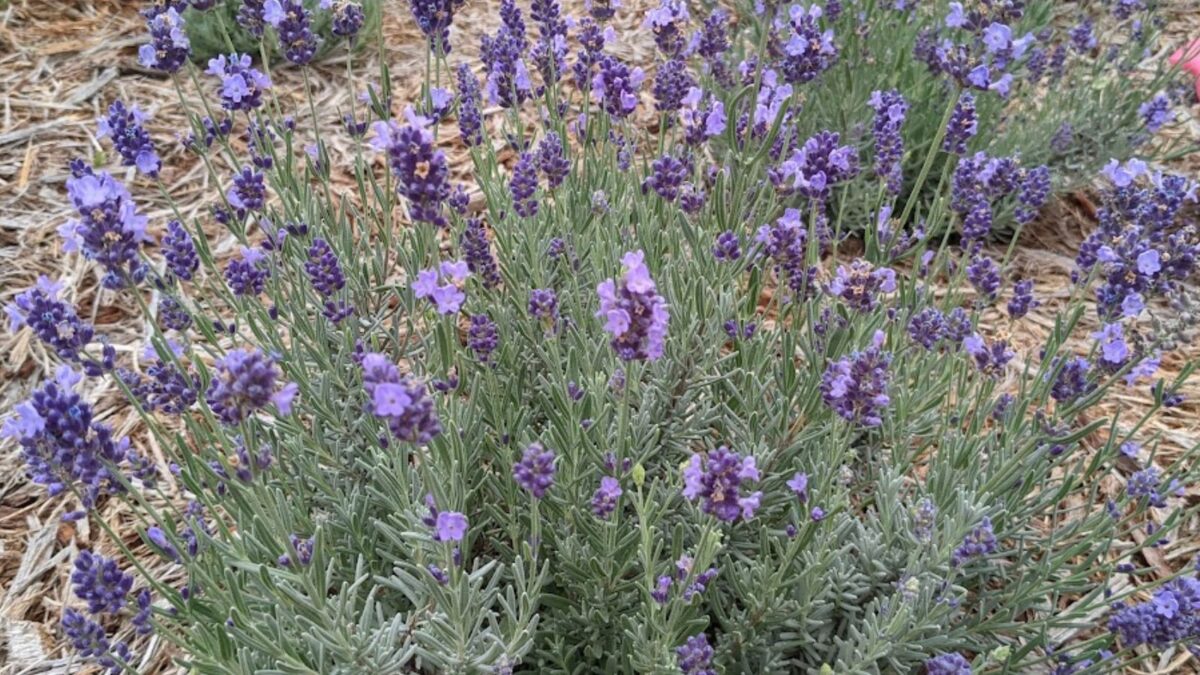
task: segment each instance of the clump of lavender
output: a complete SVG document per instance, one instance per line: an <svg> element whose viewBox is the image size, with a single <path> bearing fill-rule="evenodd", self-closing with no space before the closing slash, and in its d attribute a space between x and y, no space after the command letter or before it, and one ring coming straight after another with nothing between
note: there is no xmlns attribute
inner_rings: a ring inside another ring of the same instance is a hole
<svg viewBox="0 0 1200 675"><path fill-rule="evenodd" d="M695 86L695 81L689 73L685 62L681 59L673 58L659 65L654 80L653 91L656 101L656 107L659 112L674 112L680 110L687 95Z"/></svg>
<svg viewBox="0 0 1200 675"><path fill-rule="evenodd" d="M889 377L888 370L893 356L881 349L885 337L882 332L877 332L870 347L863 351L853 353L829 364L823 374L820 389L825 403L843 419L865 427L877 427L883 424L883 415L891 402L888 395Z"/></svg>
<svg viewBox="0 0 1200 675"><path fill-rule="evenodd" d="M500 9L501 25L494 36L485 35L481 39L480 56L488 71L485 88L490 103L507 108L518 107L533 94L533 85L529 70L524 61L524 53L526 46L525 26L520 11L513 0L502 0Z"/></svg>
<svg viewBox="0 0 1200 675"><path fill-rule="evenodd" d="M732 522L740 518L750 520L760 505L763 492L757 491L743 497L740 493L740 487L744 481L757 481L761 480L754 456L744 457L724 446L704 455L693 453L683 472L684 485L683 496L691 501L700 500L702 510L725 522Z"/></svg>
<svg viewBox="0 0 1200 675"><path fill-rule="evenodd" d="M173 220L168 223L167 231L162 240L163 255L167 265L167 269L179 280L190 281L199 267L199 258L193 240L181 222L177 220Z"/></svg>
<svg viewBox="0 0 1200 675"><path fill-rule="evenodd" d="M625 253L622 259L622 275L618 282L610 278L596 288L601 304L596 316L604 321L604 330L612 336L611 344L618 357L625 361L638 360L657 360L663 353L669 318L666 300L657 292L657 288L645 264L643 251Z"/></svg>
<svg viewBox="0 0 1200 675"><path fill-rule="evenodd" d="M426 444L441 433L442 427L434 410L433 403L422 384L410 377L402 377L398 368L383 354L372 352L364 355L362 360L363 386L369 399L368 408L377 417L382 418L395 438L416 444Z"/></svg>
<svg viewBox="0 0 1200 675"><path fill-rule="evenodd" d="M539 443L533 443L525 449L520 461L515 463L512 470L513 477L519 486L530 493L534 498L541 499L553 484L556 471L555 462L556 456L553 451L545 448Z"/></svg>

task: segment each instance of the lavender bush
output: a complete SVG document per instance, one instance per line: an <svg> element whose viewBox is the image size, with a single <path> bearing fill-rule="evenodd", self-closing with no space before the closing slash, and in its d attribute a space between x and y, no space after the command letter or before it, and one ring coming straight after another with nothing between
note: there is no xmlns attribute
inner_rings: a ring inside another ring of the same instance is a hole
<svg viewBox="0 0 1200 675"><path fill-rule="evenodd" d="M69 250L90 260L108 292L135 298L154 327L139 358L120 357L45 278L6 308L14 331L28 327L61 362L57 375L5 419L3 435L18 445L31 478L86 519L99 500L125 499L135 508L144 544L187 579L181 586L159 579L114 535L123 559L80 553L61 630L82 659L114 672L136 669L149 632L178 647L177 662L194 672L383 673L418 672L950 673L1114 670L1200 637L1200 583L1190 569L1157 588L1145 579L1141 552L1166 546L1189 507L1178 497L1193 478L1192 451L1172 465L1155 458L1158 439L1141 431L1152 414L1181 402L1176 390L1195 364L1168 382L1157 375L1159 360L1185 336L1199 250L1196 183L1121 156L1104 166L1100 224L1079 250L1075 283L1046 344L1019 348L1023 317L1040 302L1036 284L1013 277L985 242L1003 213L1031 221L1064 174L1039 133L1071 124L1080 132L1066 157L1089 161L1131 148L1142 124L1116 114L1094 130L1055 97L1151 97L1106 67L1088 23L1057 39L1021 35L1047 17L1049 3L974 3L971 9L847 2L756 8L752 23L667 0L644 16L661 55L653 74L610 51L614 2L592 1L587 16L567 18L554 0L500 3L501 25L482 42L483 63L452 62L454 0L411 3L430 50L431 75L418 100L393 102L387 72L337 128L314 128L310 109L284 109L267 65L235 52L193 67L184 23L213 3L153 5L140 61L175 78L192 126L184 139L216 184L210 218L153 223L139 214L138 198L166 190L149 121L132 105L114 104L101 128L137 178L127 187L102 167L74 161L66 190L79 215L61 229ZM316 20L364 42L355 2L244 1L239 21L301 69L314 58ZM95 416L77 390L82 378L114 378L170 460L169 473ZM1152 390L1154 405L1134 418L1101 415L1097 405L1129 387ZM474 185L455 184L444 149L456 135L470 150ZM1152 26L1142 2L1111 3L1119 31ZM1027 84L1038 70L1057 84L1041 97ZM1092 68L1086 84L1058 70ZM332 151L331 137L349 139L347 156Z"/></svg>

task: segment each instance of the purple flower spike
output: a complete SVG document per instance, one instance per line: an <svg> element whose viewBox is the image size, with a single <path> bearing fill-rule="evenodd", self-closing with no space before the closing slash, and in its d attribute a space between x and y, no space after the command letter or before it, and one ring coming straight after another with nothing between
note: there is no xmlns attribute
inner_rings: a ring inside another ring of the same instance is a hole
<svg viewBox="0 0 1200 675"><path fill-rule="evenodd" d="M256 349L238 349L229 352L216 363L216 370L207 394L207 400L214 413L227 425L236 425L257 411L273 403L284 416L290 414L292 403L298 391L297 383L279 383L281 372L274 360Z"/></svg>
<svg viewBox="0 0 1200 675"><path fill-rule="evenodd" d="M556 455L552 450L546 449L539 443L532 443L524 452L521 460L514 464L512 473L514 478L520 487L531 493L533 497L540 499L553 484L556 471L555 464Z"/></svg>
<svg viewBox="0 0 1200 675"><path fill-rule="evenodd" d="M370 401L368 408L377 416L383 419L396 438L416 444L427 443L442 431L431 400L422 384L411 377L402 376L398 368L384 355L372 352L364 355L362 362L364 389Z"/></svg>
<svg viewBox="0 0 1200 675"><path fill-rule="evenodd" d="M616 508L618 499L624 493L617 478L609 476L604 476L592 499L592 511L598 518L607 519Z"/></svg>
<svg viewBox="0 0 1200 675"><path fill-rule="evenodd" d="M121 156L123 166L136 166L140 172L151 177L157 176L161 165L161 161L148 134L142 126L147 118L136 106L127 109L119 99L109 106L107 116L98 120L97 138L111 138L114 147Z"/></svg>
<svg viewBox="0 0 1200 675"><path fill-rule="evenodd" d="M743 457L723 445L705 456L693 454L683 472L684 483L683 496L690 500L702 499L702 510L725 522L732 522L740 518L750 520L760 504L762 493L757 491L743 498L738 492L743 481L759 481L760 477L754 456Z"/></svg>
<svg viewBox="0 0 1200 675"><path fill-rule="evenodd" d="M190 44L184 25L184 21L178 10L173 7L147 18L147 25L150 36L150 42L141 46L138 53L140 64L145 67L169 73L177 72L190 57Z"/></svg>
<svg viewBox="0 0 1200 675"><path fill-rule="evenodd" d="M272 86L269 77L251 66L252 62L250 55L234 53L228 56L222 55L209 60L207 73L221 78L221 94L223 108L232 111L250 111L262 105L263 94Z"/></svg>
<svg viewBox="0 0 1200 675"><path fill-rule="evenodd" d="M882 351L883 333L877 332L872 346L863 351L854 353L830 364L826 369L822 379L821 390L824 401L842 418L865 427L877 427L883 423L882 416L890 402L888 394L889 377L888 370L892 357L890 353Z"/></svg>
<svg viewBox="0 0 1200 675"><path fill-rule="evenodd" d="M426 222L443 227L448 224L442 212L442 204L450 198L449 168L444 152L435 148L433 135L425 126L426 121L413 113L409 115L410 124L402 126L393 120L375 122L372 126L374 136L369 142L374 149L386 153L392 173L396 180L396 192L408 200L410 215L415 222Z"/></svg>
<svg viewBox="0 0 1200 675"><path fill-rule="evenodd" d="M605 321L604 330L612 336L611 345L621 360L657 360L663 353L669 318L665 299L657 293L657 288L644 262L644 255L641 250L625 254L622 259L623 273L619 284L610 278L596 287L601 305L595 316Z"/></svg>

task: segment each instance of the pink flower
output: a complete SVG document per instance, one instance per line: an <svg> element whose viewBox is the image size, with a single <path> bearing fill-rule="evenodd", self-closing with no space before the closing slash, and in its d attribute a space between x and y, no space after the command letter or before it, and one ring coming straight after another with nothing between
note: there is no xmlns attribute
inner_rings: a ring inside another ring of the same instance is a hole
<svg viewBox="0 0 1200 675"><path fill-rule="evenodd" d="M1197 96L1200 97L1200 38L1191 41L1187 46L1176 51L1167 59L1171 65L1178 65L1180 69L1191 74L1196 78L1195 85Z"/></svg>

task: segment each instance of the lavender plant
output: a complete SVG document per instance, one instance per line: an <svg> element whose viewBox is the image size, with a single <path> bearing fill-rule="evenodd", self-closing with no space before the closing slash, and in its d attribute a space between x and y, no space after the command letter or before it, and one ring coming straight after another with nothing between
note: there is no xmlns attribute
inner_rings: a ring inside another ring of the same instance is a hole
<svg viewBox="0 0 1200 675"><path fill-rule="evenodd" d="M102 277L108 293L133 297L154 327L141 359L122 360L46 278L7 307L13 330L28 326L63 365L4 421L3 436L18 444L31 478L85 519L102 499L128 500L146 547L186 581L168 584L113 535L123 559L80 553L61 633L82 659L110 671L135 670L148 632L178 647L177 663L196 672L728 672L946 673L1114 670L1200 637L1196 577L1191 569L1157 588L1142 578L1144 551L1164 548L1190 509L1179 494L1194 478L1194 448L1173 464L1160 460L1146 420L1181 401L1176 391L1195 363L1167 382L1157 364L1186 334L1199 245L1196 183L1123 158L1106 165L1100 225L1080 248L1074 288L1045 344L1025 348L1014 338L1040 294L984 245L994 219L1018 203L1031 221L1059 174L1044 155L993 132L1001 109L1054 107L1054 96L1084 96L1069 77L1047 99L1010 80L1041 47L1017 37L1045 8L998 2L948 12L849 2L760 8L761 20L736 31L722 10L699 16L678 0L666 0L645 17L661 53L654 77L610 52L613 3L593 1L588 16L567 21L554 0L500 3L501 28L484 39L482 68L451 64L454 3L413 2L413 14L429 41L431 74L419 101L393 103L386 66L364 105L353 103L336 128L318 128L313 109L286 110L268 67L232 50L199 69L188 60L187 18L202 5L147 12L150 40L139 57L175 80L192 127L186 141L216 186L210 217L151 223L137 212L138 196L169 196L146 118L117 104L103 122L121 158L143 175L127 187L102 167L73 162L68 194L81 213L61 233ZM301 70L313 59L304 22L320 17L352 35L352 3L245 2L239 19ZM114 379L170 461L168 473L100 420L76 389L83 377ZM937 68L868 92L866 58L896 60L902 74L917 36ZM473 188L452 187L445 148L456 127L471 154ZM1151 388L1154 404L1134 417L1098 405L1128 387ZM875 120L859 129L822 94L842 86ZM1138 89L1109 81L1098 64L1089 92ZM940 43L918 25L942 24L965 43ZM338 157L326 140L343 133L351 153Z"/></svg>

